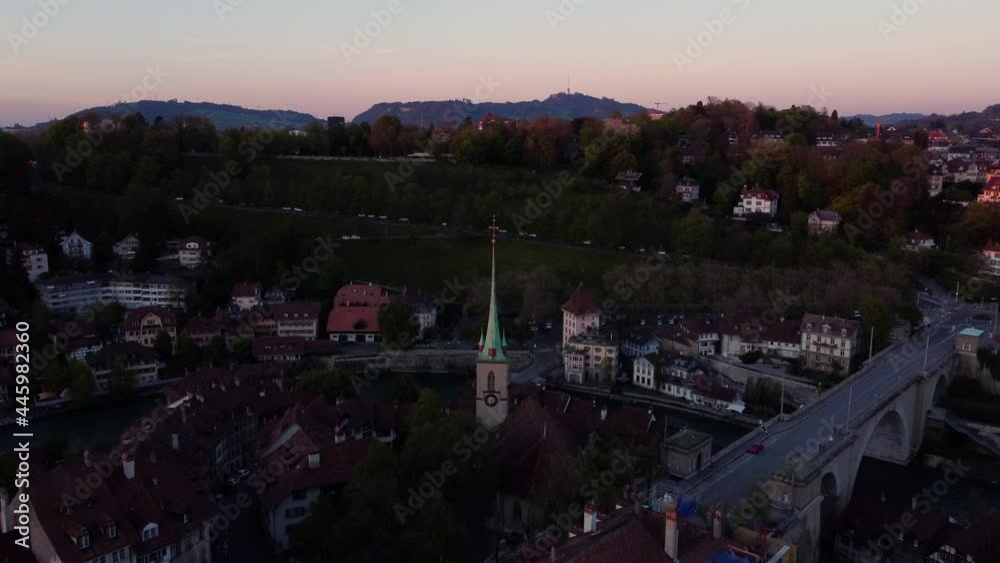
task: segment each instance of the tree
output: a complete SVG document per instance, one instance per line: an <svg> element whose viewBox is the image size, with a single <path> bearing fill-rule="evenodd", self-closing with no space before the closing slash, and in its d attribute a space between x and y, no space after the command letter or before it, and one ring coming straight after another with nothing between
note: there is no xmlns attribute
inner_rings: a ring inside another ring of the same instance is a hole
<svg viewBox="0 0 1000 563"><path fill-rule="evenodd" d="M92 371L84 362L77 360L69 362L66 368L67 372L67 378L70 382L70 389L74 403L81 404L89 402L95 389L95 383Z"/></svg>
<svg viewBox="0 0 1000 563"><path fill-rule="evenodd" d="M383 342L387 345L395 344L404 349L409 348L419 335L419 323L410 323L413 316L412 308L404 302L393 299L378 312L378 321Z"/></svg>
<svg viewBox="0 0 1000 563"><path fill-rule="evenodd" d="M0 189L4 194L23 193L30 187L32 171L31 165L32 155L30 148L19 138L10 134L0 132Z"/></svg>
<svg viewBox="0 0 1000 563"><path fill-rule="evenodd" d="M412 374L404 374L397 376L394 380L392 394L393 400L405 403L412 403L417 401L420 395L421 387Z"/></svg>
<svg viewBox="0 0 1000 563"><path fill-rule="evenodd" d="M238 338L232 342L232 356L237 362L246 363L253 361L252 346L252 341L245 338Z"/></svg>
<svg viewBox="0 0 1000 563"><path fill-rule="evenodd" d="M156 338L153 347L161 360L166 361L173 355L174 348L172 339L167 331L161 331Z"/></svg>
<svg viewBox="0 0 1000 563"><path fill-rule="evenodd" d="M125 359L120 356L115 356L111 362L111 371L109 375L109 384L113 396L120 397L130 396L138 385L134 374L128 371Z"/></svg>
<svg viewBox="0 0 1000 563"><path fill-rule="evenodd" d="M181 370L195 368L198 364L202 355L202 351L193 340L189 332L185 330L178 336L177 340L176 353L174 357L175 365Z"/></svg>
<svg viewBox="0 0 1000 563"><path fill-rule="evenodd" d="M887 343L891 327L889 310L885 302L874 295L870 293L864 293L859 300L859 310L862 316L864 322L865 336L870 336L872 330L874 330L874 349L879 350ZM863 339L866 343L870 341L870 338Z"/></svg>
<svg viewBox="0 0 1000 563"><path fill-rule="evenodd" d="M221 364L227 360L230 352L228 348L224 337L220 335L212 337L207 348L207 356L210 361L217 365Z"/></svg>

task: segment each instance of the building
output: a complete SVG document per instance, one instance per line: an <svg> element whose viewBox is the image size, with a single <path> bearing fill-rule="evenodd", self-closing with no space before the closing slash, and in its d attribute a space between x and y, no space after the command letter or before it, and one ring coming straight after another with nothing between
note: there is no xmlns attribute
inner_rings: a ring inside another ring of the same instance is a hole
<svg viewBox="0 0 1000 563"><path fill-rule="evenodd" d="M751 189L745 186L741 190L739 203L734 209L734 216L741 217L755 215L762 215L772 217L777 216L779 194L775 191L756 188Z"/></svg>
<svg viewBox="0 0 1000 563"><path fill-rule="evenodd" d="M161 333L166 333L170 338L172 344L176 347L177 337L177 318L171 310L158 306L138 308L128 311L124 319L125 337L126 342L133 342L145 347L153 347Z"/></svg>
<svg viewBox="0 0 1000 563"><path fill-rule="evenodd" d="M429 294L422 294L421 293L405 295L406 302L410 307L412 312L419 325L419 329L421 336L428 331L432 331L436 328L438 311L436 303Z"/></svg>
<svg viewBox="0 0 1000 563"><path fill-rule="evenodd" d="M634 359L654 352L659 349L660 343L658 338L650 332L643 329L632 331L630 335L621 341L621 353L627 358Z"/></svg>
<svg viewBox="0 0 1000 563"><path fill-rule="evenodd" d="M36 282L40 276L49 272L48 256L44 249L35 245L25 244L16 244L12 249L8 250L7 259L7 263L11 264L13 260L20 259L22 266L25 271L30 282Z"/></svg>
<svg viewBox="0 0 1000 563"><path fill-rule="evenodd" d="M966 182L978 182L980 171L977 164L963 158L957 158L948 161L946 164L946 175L945 179L953 183Z"/></svg>
<svg viewBox="0 0 1000 563"><path fill-rule="evenodd" d="M916 252L927 250L931 250L937 247L933 237L928 234L920 232L917 228L906 235L904 249L909 251Z"/></svg>
<svg viewBox="0 0 1000 563"><path fill-rule="evenodd" d="M804 360L804 368L826 372L838 370L845 374L849 371L851 360L856 352L860 324L854 321L812 314L805 314L800 328L802 356Z"/></svg>
<svg viewBox="0 0 1000 563"><path fill-rule="evenodd" d="M74 314L85 311L97 305L105 305L116 302L128 309L149 306L156 306L180 308L183 304L184 291L178 280L167 276L147 274L122 274L114 272L108 274L97 274L62 276L34 283L42 301L50 311L56 314Z"/></svg>
<svg viewBox="0 0 1000 563"><path fill-rule="evenodd" d="M69 360L76 360L85 361L88 356L99 351L105 344L98 334L96 321L57 319L51 323L52 329L50 333L50 338L55 349L62 353Z"/></svg>
<svg viewBox="0 0 1000 563"><path fill-rule="evenodd" d="M390 297L387 291L380 286L372 284L348 284L338 290L327 320L327 331L330 340L341 342L375 342L381 338L378 320L378 314L382 307L388 303Z"/></svg>
<svg viewBox="0 0 1000 563"><path fill-rule="evenodd" d="M945 176L945 171L942 165L938 164L931 164L928 168L928 193L930 197L936 197L942 193Z"/></svg>
<svg viewBox="0 0 1000 563"><path fill-rule="evenodd" d="M201 266L209 256L210 246L209 242L203 238L195 236L196 237L190 237L181 241L178 250L178 261L181 267L189 269L195 269Z"/></svg>
<svg viewBox="0 0 1000 563"><path fill-rule="evenodd" d="M841 216L837 212L829 210L821 210L817 209L809 215L807 221L808 231L810 235L819 236L831 235L836 233L841 221Z"/></svg>
<svg viewBox="0 0 1000 563"><path fill-rule="evenodd" d="M839 143L833 135L825 134L816 136L816 146L823 148L835 148L839 146Z"/></svg>
<svg viewBox="0 0 1000 563"><path fill-rule="evenodd" d="M184 330L196 345L200 347L208 346L214 338L221 337L224 335L224 325L215 320L199 316L194 316L185 325Z"/></svg>
<svg viewBox="0 0 1000 563"><path fill-rule="evenodd" d="M491 225L491 274L490 297L486 329L480 338L476 360L476 386L475 409L477 418L486 428L495 428L506 420L510 407L509 366L506 354L507 342L500 326L496 294L496 234L498 230L494 219Z"/></svg>
<svg viewBox="0 0 1000 563"><path fill-rule="evenodd" d="M128 261L133 260L138 252L140 245L140 241L137 234L129 234L112 246L112 253L123 260Z"/></svg>
<svg viewBox="0 0 1000 563"><path fill-rule="evenodd" d="M148 459L140 459L124 454L119 458L110 459L85 451L83 459L67 461L51 470L32 475L29 510L32 516L30 520L31 552L38 561L69 563L109 563L116 562L155 563L163 561L174 563L211 563L210 526L219 511L204 489L192 485L166 465ZM78 493L79 483L88 483L85 497Z"/></svg>
<svg viewBox="0 0 1000 563"><path fill-rule="evenodd" d="M782 317L770 318L765 315L739 314L728 315L720 321L721 344L720 355L729 358L738 357L756 351L773 358L796 359L801 355L800 321L787 319Z"/></svg>
<svg viewBox="0 0 1000 563"><path fill-rule="evenodd" d="M273 305L271 309L276 326L276 335L280 337L301 337L307 340L315 340L317 336L320 311L322 306L320 302L296 302L292 302Z"/></svg>
<svg viewBox="0 0 1000 563"><path fill-rule="evenodd" d="M675 188L676 193L679 199L684 203L690 203L692 204L698 202L700 198L700 184L692 178L688 177L683 177L678 183Z"/></svg>
<svg viewBox="0 0 1000 563"><path fill-rule="evenodd" d="M96 392L111 392L115 386L122 383L113 381L112 377L116 368L120 366L136 388L144 388L160 384L159 372L166 365L159 361L156 352L149 348L135 343L111 343L87 357L86 362L91 368L94 374Z"/></svg>
<svg viewBox="0 0 1000 563"><path fill-rule="evenodd" d="M561 309L563 314L562 343L564 347L572 337L598 331L601 325L603 311L596 301L593 292L584 288L581 283L567 301L562 305Z"/></svg>
<svg viewBox="0 0 1000 563"><path fill-rule="evenodd" d="M695 474L707 465L711 459L713 439L711 435L689 429L684 429L667 438L664 442L662 451L663 465L669 474L683 478L687 478Z"/></svg>
<svg viewBox="0 0 1000 563"><path fill-rule="evenodd" d="M977 201L981 203L994 204L1000 204L1000 177L992 177L988 182L983 192L979 194Z"/></svg>
<svg viewBox="0 0 1000 563"><path fill-rule="evenodd" d="M615 178L616 185L627 192L637 192L641 191L640 180L642 176L641 172L630 170L619 172Z"/></svg>
<svg viewBox="0 0 1000 563"><path fill-rule="evenodd" d="M93 244L76 231L74 231L60 241L60 246L64 255L71 259L84 260L90 260L92 256Z"/></svg>
<svg viewBox="0 0 1000 563"><path fill-rule="evenodd" d="M618 341L608 334L596 333L586 333L571 337L563 347L564 368L566 381L573 383L586 383L609 384L617 377L619 366Z"/></svg>
<svg viewBox="0 0 1000 563"><path fill-rule="evenodd" d="M231 305L233 309L243 312L248 311L261 304L262 289L260 283L250 282L242 282L234 286L231 295Z"/></svg>
<svg viewBox="0 0 1000 563"><path fill-rule="evenodd" d="M1000 277L1000 242L994 242L990 241L983 249L980 254L981 268L981 272L987 275L996 276Z"/></svg>
<svg viewBox="0 0 1000 563"><path fill-rule="evenodd" d="M930 150L941 151L946 151L949 147L951 143L949 138L946 132L940 129L935 129L928 132L928 147Z"/></svg>
<svg viewBox="0 0 1000 563"><path fill-rule="evenodd" d="M661 336L661 346L665 349L672 350L680 354L694 357L701 356L712 356L718 354L721 341L718 318L706 316L683 319L665 328Z"/></svg>
<svg viewBox="0 0 1000 563"><path fill-rule="evenodd" d="M284 551L289 547L292 528L308 517L312 504L323 497L340 494L343 488L351 479L353 468L366 458L369 449L376 441L391 446L395 442L405 411L397 406L382 405L368 398L337 400L335 404L319 397L299 401L287 409L284 415L262 428L258 455L261 467L280 467L261 494L261 505L267 530L276 551Z"/></svg>

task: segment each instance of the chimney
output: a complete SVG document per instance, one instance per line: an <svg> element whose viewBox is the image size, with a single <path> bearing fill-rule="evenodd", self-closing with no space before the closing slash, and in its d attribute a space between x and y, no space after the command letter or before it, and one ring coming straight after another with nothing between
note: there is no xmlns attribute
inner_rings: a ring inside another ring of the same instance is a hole
<svg viewBox="0 0 1000 563"><path fill-rule="evenodd" d="M588 502L584 507L583 530L584 533L589 533L596 532L598 527L599 519L597 511L593 504Z"/></svg>
<svg viewBox="0 0 1000 563"><path fill-rule="evenodd" d="M320 467L320 456L319 452L308 453L308 469L316 469Z"/></svg>
<svg viewBox="0 0 1000 563"><path fill-rule="evenodd" d="M84 460L84 464L86 468L90 468L91 466L90 454L89 450L84 450L83 455Z"/></svg>
<svg viewBox="0 0 1000 563"><path fill-rule="evenodd" d="M179 449L179 434L175 433L171 433L171 447L174 451Z"/></svg>
<svg viewBox="0 0 1000 563"><path fill-rule="evenodd" d="M128 454L124 453L122 455L122 460L123 474L127 480L131 480L135 478L135 461Z"/></svg>
<svg viewBox="0 0 1000 563"><path fill-rule="evenodd" d="M664 501L665 513L665 528L664 551L671 560L678 560L678 544L679 534L676 509L677 504L669 495L665 495Z"/></svg>

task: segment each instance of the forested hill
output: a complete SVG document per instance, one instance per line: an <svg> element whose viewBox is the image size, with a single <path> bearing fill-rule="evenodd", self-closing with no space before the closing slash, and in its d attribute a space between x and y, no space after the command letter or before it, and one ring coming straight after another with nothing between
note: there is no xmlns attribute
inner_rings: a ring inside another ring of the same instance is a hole
<svg viewBox="0 0 1000 563"><path fill-rule="evenodd" d="M415 125L446 124L457 126L466 116L475 122L491 113L504 118L531 120L544 116L571 120L580 117L609 118L616 110L626 116L646 109L637 104L621 102L608 98L600 98L578 93L557 93L543 100L512 102L490 102L474 103L468 100L393 102L378 103L354 118L355 123L365 122L374 123L377 118L386 115L397 116L404 125Z"/></svg>
<svg viewBox="0 0 1000 563"><path fill-rule="evenodd" d="M81 116L96 114L102 116L110 115L118 116L141 113L150 122L157 117L162 117L167 120L180 116L190 117L195 116L208 118L219 130L244 127L253 129L269 127L274 128L303 129L309 124L320 119L312 115L295 111L275 109L265 110L251 109L235 105L171 100L166 101L154 100L142 100L133 103L89 108L77 112L73 115Z"/></svg>

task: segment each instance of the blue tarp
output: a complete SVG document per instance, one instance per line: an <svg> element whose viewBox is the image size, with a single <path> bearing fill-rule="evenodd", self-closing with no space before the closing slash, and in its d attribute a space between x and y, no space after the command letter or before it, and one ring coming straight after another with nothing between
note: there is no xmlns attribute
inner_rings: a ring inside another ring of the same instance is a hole
<svg viewBox="0 0 1000 563"><path fill-rule="evenodd" d="M697 502L693 499L686 499L682 497L679 500L676 510L678 517L685 517L695 515L697 512L698 507Z"/></svg>
<svg viewBox="0 0 1000 563"><path fill-rule="evenodd" d="M749 563L748 559L731 554L725 551L721 551L705 563Z"/></svg>

